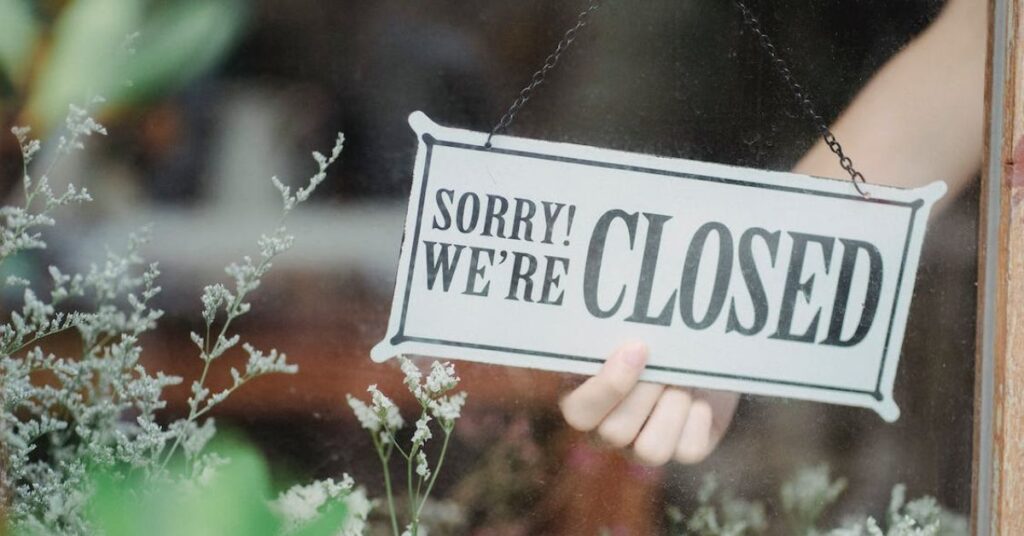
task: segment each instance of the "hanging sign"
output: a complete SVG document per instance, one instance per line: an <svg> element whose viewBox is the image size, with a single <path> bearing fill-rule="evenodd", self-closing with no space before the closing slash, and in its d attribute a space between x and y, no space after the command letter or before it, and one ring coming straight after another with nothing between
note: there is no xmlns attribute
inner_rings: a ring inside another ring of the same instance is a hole
<svg viewBox="0 0 1024 536"><path fill-rule="evenodd" d="M928 214L946 189L942 181L912 190L865 184L869 200L857 195L850 182L503 136L486 145L487 134L441 127L417 111L408 118L419 144L395 291L387 335L371 352L377 362L405 352L496 364L586 374L595 374L608 354L624 341L642 340L651 349L644 381L797 398L872 408L890 422L899 416L892 392Z"/></svg>

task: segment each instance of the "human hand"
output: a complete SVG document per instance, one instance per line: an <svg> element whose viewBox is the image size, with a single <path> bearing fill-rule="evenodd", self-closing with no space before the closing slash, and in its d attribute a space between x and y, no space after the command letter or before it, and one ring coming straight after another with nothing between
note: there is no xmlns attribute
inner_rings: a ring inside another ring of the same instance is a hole
<svg viewBox="0 0 1024 536"><path fill-rule="evenodd" d="M607 360L598 374L590 378L561 400L560 406L566 422L575 429L582 431L596 431L603 441L622 449L632 444L632 450L639 461L647 465L662 465L673 459L682 463L697 463L707 457L715 448L727 429L737 406L739 395L735 393L673 387L638 381L647 361L647 348L641 343L623 345Z"/></svg>

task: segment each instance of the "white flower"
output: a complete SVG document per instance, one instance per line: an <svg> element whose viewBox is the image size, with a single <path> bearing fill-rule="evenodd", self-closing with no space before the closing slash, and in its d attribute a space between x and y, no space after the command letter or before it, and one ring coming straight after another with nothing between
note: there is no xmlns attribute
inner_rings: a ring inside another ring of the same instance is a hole
<svg viewBox="0 0 1024 536"><path fill-rule="evenodd" d="M204 319L208 324L214 321L217 311L222 305L234 301L234 296L221 284L214 284L204 287L201 299L203 306L203 310L202 314Z"/></svg>
<svg viewBox="0 0 1024 536"><path fill-rule="evenodd" d="M400 355L399 358L401 369L405 377L404 382L412 395L423 403L427 397L423 390L422 384L422 374L419 368L410 360L404 356Z"/></svg>
<svg viewBox="0 0 1024 536"><path fill-rule="evenodd" d="M415 425L416 427L412 439L412 443L415 445L422 445L432 438L432 433L428 425L430 418L429 414L424 413L417 421Z"/></svg>
<svg viewBox="0 0 1024 536"><path fill-rule="evenodd" d="M271 503L271 507L283 517L287 526L294 527L308 522L319 516L321 507L330 501L338 498L350 492L354 486L354 481L347 473L339 483L331 479L315 481L307 485L296 485L279 495L277 499Z"/></svg>
<svg viewBox="0 0 1024 536"><path fill-rule="evenodd" d="M124 476L121 467L145 479L146 485L162 486L170 482L186 491L209 485L223 459L206 452L206 445L216 431L214 420L198 418L248 380L268 373L292 373L297 369L279 352L242 345L250 356L244 369L229 368L234 384L216 393L202 381L192 384L189 417L166 422L155 415L166 406L164 390L182 379L145 370L141 341L163 314L148 303L159 291L157 265L146 263L141 251L149 236L144 227L140 234L132 234L124 254L109 250L83 273L65 273L51 266L48 294L32 288L32 282L14 276L3 279L7 287L17 286L22 303L8 308L0 325L0 442L1 446L0 504L7 505L7 517L17 534L89 533L86 516L92 488L85 460ZM43 230L56 225L56 208L92 200L87 190L70 184L59 192L48 174L32 177L30 164L42 147L25 126L12 129L23 154L22 206L0 206L0 262L24 250L47 248ZM262 257L256 263L248 257L226 269L236 284L230 291L225 285L209 285L202 292L202 317L207 325L190 336L206 365L243 340L226 330L232 320L250 311L245 294L257 288L271 267L268 257L285 251L293 239L282 226L258 243ZM105 128L90 116L90 108L103 101L96 98L69 108L65 133L48 154L53 158L47 169L63 169L55 164L83 146L88 137L107 134ZM352 490L351 478L339 484L331 481L294 489L281 498L282 507L298 517L314 515L317 507ZM74 329L81 340L81 351L60 356L43 351L34 342ZM340 135L329 157L317 156L318 171L292 199L291 206L307 199L326 175L326 168L340 156ZM396 407L384 407L385 422L363 403L351 403L363 423L371 427L400 421ZM346 535L362 531L370 504L362 491L353 500ZM179 475L164 467L170 459L182 456L189 470ZM34 380L39 371L49 379L44 383Z"/></svg>
<svg viewBox="0 0 1024 536"><path fill-rule="evenodd" d="M450 427L454 425L454 421L458 419L461 415L461 411L466 399L466 392L461 392L449 397L443 397L430 402L429 409L431 414L441 422L443 426Z"/></svg>
<svg viewBox="0 0 1024 536"><path fill-rule="evenodd" d="M273 373L294 374L298 372L298 366L287 362L287 357L284 353L279 353L276 349L272 349L266 354L256 349L247 342L242 346L249 355L249 358L246 364L245 374L247 379ZM224 346L229 347L237 344L238 336L236 335L231 340L224 343Z"/></svg>
<svg viewBox="0 0 1024 536"><path fill-rule="evenodd" d="M417 454L416 458L417 464L415 469L418 476L424 479L429 478L431 473L430 471L428 462L424 451L420 450Z"/></svg>
<svg viewBox="0 0 1024 536"><path fill-rule="evenodd" d="M460 380L456 374L454 366L448 362L442 363L435 360L432 364L431 371L427 378L425 386L428 392L433 395L441 394L454 388Z"/></svg>
<svg viewBox="0 0 1024 536"><path fill-rule="evenodd" d="M344 498L348 514L345 520L340 536L363 536L366 531L366 521L369 514L373 507L373 502L368 499L366 493L365 489L360 487L352 491L349 495Z"/></svg>
<svg viewBox="0 0 1024 536"><path fill-rule="evenodd" d="M344 134L339 132L329 157L317 151L313 151L313 157L318 165L318 170L310 179L306 186L298 189L293 196L291 188L285 185L276 177L272 177L271 181L281 194L285 214L299 204L307 200L316 187L325 179L327 170L337 159L340 155L344 144Z"/></svg>
<svg viewBox="0 0 1024 536"><path fill-rule="evenodd" d="M20 286L27 287L32 283L28 280L17 276L8 276L5 283L9 286Z"/></svg>
<svg viewBox="0 0 1024 536"><path fill-rule="evenodd" d="M372 410L361 400L350 395L345 395L349 405L363 428L375 433L380 431L382 424L380 419L376 413Z"/></svg>
<svg viewBox="0 0 1024 536"><path fill-rule="evenodd" d="M366 389L371 393L371 408L377 415L386 428L393 431L404 427L404 421L396 405L373 384Z"/></svg>

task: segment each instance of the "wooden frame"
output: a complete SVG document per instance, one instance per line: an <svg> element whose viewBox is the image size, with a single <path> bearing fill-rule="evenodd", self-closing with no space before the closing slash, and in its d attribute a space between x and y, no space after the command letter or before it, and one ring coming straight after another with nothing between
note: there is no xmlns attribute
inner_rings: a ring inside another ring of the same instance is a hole
<svg viewBox="0 0 1024 536"><path fill-rule="evenodd" d="M1024 535L1024 63L1024 0L990 0L989 59L986 72L986 147L982 181L979 262L979 293L974 458L974 496L972 528L975 535Z"/></svg>

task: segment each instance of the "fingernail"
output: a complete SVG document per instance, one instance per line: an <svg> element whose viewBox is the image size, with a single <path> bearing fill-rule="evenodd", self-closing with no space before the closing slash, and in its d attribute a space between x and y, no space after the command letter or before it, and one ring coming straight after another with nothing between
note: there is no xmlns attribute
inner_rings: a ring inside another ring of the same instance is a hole
<svg viewBox="0 0 1024 536"><path fill-rule="evenodd" d="M645 364L647 356L647 347L642 343L632 343L627 345L621 350L622 354L622 359L631 366L638 368L643 368Z"/></svg>

